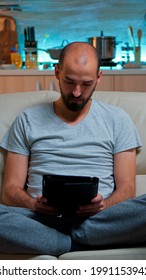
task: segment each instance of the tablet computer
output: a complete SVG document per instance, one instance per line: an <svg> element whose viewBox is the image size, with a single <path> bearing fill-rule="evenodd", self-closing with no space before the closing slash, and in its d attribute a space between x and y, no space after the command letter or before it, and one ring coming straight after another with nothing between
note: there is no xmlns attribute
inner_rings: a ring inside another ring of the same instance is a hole
<svg viewBox="0 0 146 280"><path fill-rule="evenodd" d="M79 206L88 204L97 194L98 190L98 184L99 180L97 177L77 176L52 175L48 174L49 175L43 175L42 194L46 199L47 197L47 201L50 206L57 207L58 211L61 213L68 212L72 212L76 210Z"/></svg>

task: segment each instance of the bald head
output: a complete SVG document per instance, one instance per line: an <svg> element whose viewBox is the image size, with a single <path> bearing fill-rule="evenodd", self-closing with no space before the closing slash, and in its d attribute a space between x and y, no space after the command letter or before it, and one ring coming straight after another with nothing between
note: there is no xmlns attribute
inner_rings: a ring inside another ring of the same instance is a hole
<svg viewBox="0 0 146 280"><path fill-rule="evenodd" d="M79 65L87 65L90 60L91 62L91 60L95 62L97 66L97 72L99 69L99 59L98 57L96 48L89 44L84 42L73 42L75 43L71 43L64 47L60 54L59 61L59 67L60 69L63 67L64 63L67 63L73 60L74 64Z"/></svg>

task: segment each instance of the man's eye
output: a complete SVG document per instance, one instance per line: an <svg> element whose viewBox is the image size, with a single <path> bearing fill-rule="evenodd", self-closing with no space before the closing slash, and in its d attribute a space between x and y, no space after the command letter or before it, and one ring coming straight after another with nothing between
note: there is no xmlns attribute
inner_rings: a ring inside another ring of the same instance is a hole
<svg viewBox="0 0 146 280"><path fill-rule="evenodd" d="M91 86L91 83L84 83L84 86Z"/></svg>
<svg viewBox="0 0 146 280"><path fill-rule="evenodd" d="M67 84L74 84L74 82L70 81L66 81Z"/></svg>

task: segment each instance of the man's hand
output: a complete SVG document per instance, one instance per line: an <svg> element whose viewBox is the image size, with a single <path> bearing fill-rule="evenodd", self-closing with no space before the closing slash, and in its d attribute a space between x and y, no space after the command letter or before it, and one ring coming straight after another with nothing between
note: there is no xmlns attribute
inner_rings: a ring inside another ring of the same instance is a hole
<svg viewBox="0 0 146 280"><path fill-rule="evenodd" d="M47 203L47 199L42 196L38 196L35 201L34 206L34 210L38 212L44 213L50 215L57 215L57 209L48 205Z"/></svg>
<svg viewBox="0 0 146 280"><path fill-rule="evenodd" d="M102 195L98 194L94 199L92 199L90 204L81 206L79 207L76 213L78 214L76 215L83 216L90 216L94 215L99 212L105 209L104 203L104 199L103 199Z"/></svg>

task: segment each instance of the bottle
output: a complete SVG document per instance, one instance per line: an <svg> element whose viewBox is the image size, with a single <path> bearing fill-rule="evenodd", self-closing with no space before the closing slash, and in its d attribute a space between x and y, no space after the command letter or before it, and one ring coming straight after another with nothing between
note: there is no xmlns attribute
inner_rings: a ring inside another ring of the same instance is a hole
<svg viewBox="0 0 146 280"><path fill-rule="evenodd" d="M26 58L25 65L27 69L29 69L33 68L33 59L32 52L31 54L30 52L26 54Z"/></svg>
<svg viewBox="0 0 146 280"><path fill-rule="evenodd" d="M19 53L19 46L20 45L16 44L15 49L11 54L11 63L16 65L17 68L21 68L22 66L22 58L20 54Z"/></svg>
<svg viewBox="0 0 146 280"><path fill-rule="evenodd" d="M14 56L16 52L16 49L15 48L11 48L10 51L11 64L14 64Z"/></svg>

